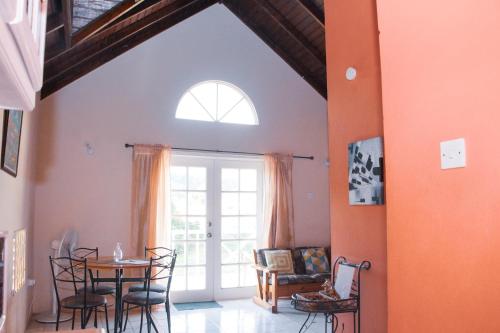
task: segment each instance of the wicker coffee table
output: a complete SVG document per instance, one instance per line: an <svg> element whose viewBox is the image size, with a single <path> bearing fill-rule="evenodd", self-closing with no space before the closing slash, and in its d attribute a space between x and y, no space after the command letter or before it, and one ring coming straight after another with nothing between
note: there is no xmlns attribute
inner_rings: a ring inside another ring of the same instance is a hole
<svg viewBox="0 0 500 333"><path fill-rule="evenodd" d="M304 329L307 329L318 313L325 315L325 333L328 333L328 324L332 323L332 328L331 332L336 332L338 325L338 321L335 315L339 313L347 313L351 312L355 316L358 309L358 305L359 301L358 297L354 295L350 298L346 299L339 299L333 292L319 291L320 292L297 293L292 296L292 304L296 310L309 313L305 321L298 332L302 333ZM309 320L314 313L314 315L309 326L308 324Z"/></svg>

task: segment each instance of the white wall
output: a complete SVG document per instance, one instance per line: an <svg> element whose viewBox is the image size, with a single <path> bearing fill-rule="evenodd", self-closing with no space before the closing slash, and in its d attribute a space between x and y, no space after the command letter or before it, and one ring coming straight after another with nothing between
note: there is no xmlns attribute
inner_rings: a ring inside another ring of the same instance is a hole
<svg viewBox="0 0 500 333"><path fill-rule="evenodd" d="M32 232L33 218L33 202L34 198L33 183L33 179L35 124L33 113L29 112L24 114L21 135L21 143L17 177L14 177L0 170L0 231L8 231L7 272L8 278L7 291L8 295L7 304L7 319L4 327L4 331L10 333L17 333L24 332L28 318L28 314L31 302L31 292L27 284L13 296L10 292L12 267L12 240L13 232L20 229L26 229L27 233L27 267L28 275L32 274L33 261L32 260L32 249L31 245L33 236ZM3 120L4 112L0 109L0 130L3 130ZM3 138L0 134L0 147Z"/></svg>
<svg viewBox="0 0 500 333"><path fill-rule="evenodd" d="M329 245L328 175L323 163L327 155L326 101L318 94L254 34L223 6L216 5L148 41L103 66L42 101L40 107L41 127L38 145L39 153L36 194L36 220L35 224L36 276L38 281L36 310L47 308L49 298L47 252L51 240L60 237L65 228L74 227L80 234L80 244L101 247L101 253L111 253L116 241L126 242L129 237L131 150L123 147L124 143L166 143L174 146L264 152L291 152L304 155L315 155L315 161L295 160L294 170L296 233L297 245L314 244ZM175 109L182 94L193 84L207 79L216 79L231 82L245 91L254 103L260 119L259 127L180 120L174 118ZM94 156L85 155L84 142L90 142L95 148ZM307 192L315 193L312 200L307 199Z"/></svg>

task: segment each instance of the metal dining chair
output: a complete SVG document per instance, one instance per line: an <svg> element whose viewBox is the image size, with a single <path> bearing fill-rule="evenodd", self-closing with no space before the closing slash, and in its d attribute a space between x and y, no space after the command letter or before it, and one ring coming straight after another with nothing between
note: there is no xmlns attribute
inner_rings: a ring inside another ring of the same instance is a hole
<svg viewBox="0 0 500 333"><path fill-rule="evenodd" d="M164 247L146 248L145 249L145 257L152 260L152 269L149 281L150 285L150 291L156 293L163 295L164 299L165 310L167 314L167 321L169 332L171 332L171 323L170 304L169 293L174 269L177 255L176 251ZM145 279L145 282L141 284L136 284L129 287L128 291L131 293L142 292L147 291L147 287L148 279ZM130 309L130 303L128 303L126 311L127 311L125 324L124 328L126 328L128 317L128 313Z"/></svg>
<svg viewBox="0 0 500 333"><path fill-rule="evenodd" d="M142 332L144 312L146 316L148 333L151 333L151 326L158 333L158 330L152 318L151 311L152 313L152 306L162 304L164 303L166 297L164 293L162 293L151 291L151 285L153 265L153 258L150 258L150 263L145 274L145 290L140 291L130 292L121 298L123 302L122 307L123 309L127 304L127 314L125 324L122 330L126 330L126 327L128 319L128 313L131 308L141 307L140 333ZM120 322L123 322L123 312L122 310Z"/></svg>
<svg viewBox="0 0 500 333"><path fill-rule="evenodd" d="M74 329L75 317L76 311L80 309L81 323L81 329L85 328L93 310L97 314L97 308L103 306L105 315L107 332L109 332L109 328L107 310L107 302L104 296L91 293L87 285L87 259L82 260L69 257L65 257L53 258L49 255L49 260L51 269L53 282L56 296L57 304L56 331L58 331L61 308L71 309L73 313L72 322L72 329ZM69 285L72 287L73 295L62 298L61 290L63 290L62 285ZM82 292L78 292L78 285L83 285Z"/></svg>
<svg viewBox="0 0 500 333"><path fill-rule="evenodd" d="M115 293L115 289L114 286L107 285L101 284L94 279L99 279L99 270L96 270L96 276L94 277L92 270L88 270L93 294L94 293L100 295L111 295ZM71 253L71 257L82 260L91 258L97 261L99 258L99 252L98 247L94 248L89 248L81 247L74 249Z"/></svg>

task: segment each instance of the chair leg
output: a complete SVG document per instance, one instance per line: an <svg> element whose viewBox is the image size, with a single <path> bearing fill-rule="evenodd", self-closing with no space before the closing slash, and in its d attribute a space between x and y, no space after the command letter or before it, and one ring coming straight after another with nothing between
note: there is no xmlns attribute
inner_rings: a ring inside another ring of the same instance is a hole
<svg viewBox="0 0 500 333"><path fill-rule="evenodd" d="M128 321L129 313L130 304L128 303L127 302L126 317L125 322L123 330L126 330L127 325ZM123 309L123 306L122 307Z"/></svg>
<svg viewBox="0 0 500 333"><path fill-rule="evenodd" d="M105 315L106 327L107 333L109 333L109 326L108 317L107 304L105 304L104 307Z"/></svg>
<svg viewBox="0 0 500 333"><path fill-rule="evenodd" d="M170 307L170 303L168 297L165 303L165 308L167 315L168 333L171 333L171 322Z"/></svg>
<svg viewBox="0 0 500 333"><path fill-rule="evenodd" d="M138 333L142 333L143 319L144 312L144 308L142 306L141 308L141 315L140 328L140 332Z"/></svg>
<svg viewBox="0 0 500 333"><path fill-rule="evenodd" d="M85 310L84 312L85 309L81 309L80 313L81 321L81 325L80 323L81 329L84 329L85 327L85 312L84 314Z"/></svg>
<svg viewBox="0 0 500 333"><path fill-rule="evenodd" d="M75 320L76 309L73 309L72 314L72 322L71 329L74 330L74 326Z"/></svg>
<svg viewBox="0 0 500 333"><path fill-rule="evenodd" d="M147 332L150 333L151 333L151 319L149 310L146 306L145 309L146 307L146 311L147 327Z"/></svg>
<svg viewBox="0 0 500 333"><path fill-rule="evenodd" d="M59 328L59 324L60 316L61 308L62 307L58 306L56 320L56 330L57 332Z"/></svg>
<svg viewBox="0 0 500 333"><path fill-rule="evenodd" d="M97 328L97 315L98 309L96 306L94 309L94 327Z"/></svg>
<svg viewBox="0 0 500 333"><path fill-rule="evenodd" d="M156 333L159 333L158 329L155 324L152 317L152 306L150 306L149 311L149 315L151 320L151 324Z"/></svg>

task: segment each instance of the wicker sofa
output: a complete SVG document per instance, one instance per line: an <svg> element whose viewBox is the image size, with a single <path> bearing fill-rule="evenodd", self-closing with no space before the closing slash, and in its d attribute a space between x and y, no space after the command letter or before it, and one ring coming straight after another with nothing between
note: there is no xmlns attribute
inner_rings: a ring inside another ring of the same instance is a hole
<svg viewBox="0 0 500 333"><path fill-rule="evenodd" d="M257 290L257 294L253 299L255 303L265 308L269 309L275 314L278 310L278 298L290 298L294 293L301 292L317 291L321 289L321 285L327 280L331 280L331 273L321 273L307 274L304 260L302 254L302 250L312 248L319 248L317 247L299 247L291 249L285 249L291 251L294 269L294 274L283 274L276 270L269 269L266 262L265 251L282 250L284 249L263 249L254 250L254 266L258 279ZM330 248L324 247L329 263L331 263L330 257Z"/></svg>

